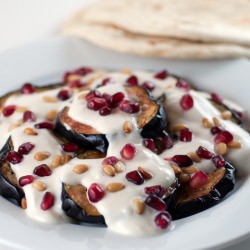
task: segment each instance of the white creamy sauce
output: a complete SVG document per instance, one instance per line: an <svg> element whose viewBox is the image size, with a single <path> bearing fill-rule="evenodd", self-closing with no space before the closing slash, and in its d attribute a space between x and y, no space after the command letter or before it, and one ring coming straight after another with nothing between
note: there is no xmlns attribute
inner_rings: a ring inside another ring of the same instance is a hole
<svg viewBox="0 0 250 250"><path fill-rule="evenodd" d="M188 92L193 98L194 104L192 109L184 112L180 105L180 99L187 92L182 89L175 87L176 78L169 77L165 80L155 79L151 73L138 71L132 74L138 77L140 84L146 81L152 81L157 85L152 94L156 96L166 95L165 106L171 126L183 124L193 132L193 138L191 142L176 141L173 148L166 150L159 156L142 146L142 139L137 128L136 119L137 115L130 115L115 109L109 116L100 116L98 112L88 109L86 99L78 97L89 91L76 92L70 100L53 103L44 102L43 96L48 96L56 98L60 88L27 95L14 95L8 98L3 106L14 105L24 107L36 114L37 120L33 123L25 123L10 131L9 127L22 119L23 113L15 111L13 115L5 117L1 114L0 123L0 145L3 146L10 135L12 139L14 150L17 151L19 146L27 141L32 143L36 146L28 155L24 155L23 161L18 164L10 164L18 179L26 175L32 175L35 167L42 164L50 166L53 159L56 155L66 155L60 145L60 141L46 129L36 129L39 135L33 136L27 135L23 132L26 127L34 128L35 124L46 120L46 114L52 110L61 111L65 106L69 107L69 116L77 121L91 126L102 133L107 135L109 145L107 156L115 156L121 160L120 151L126 143L133 143L136 148L135 157L131 160L123 160L126 166L124 171L111 178L102 171L102 159L82 159L74 158L64 165L57 168L51 168L52 176L42 177L35 176L35 180L40 180L47 185L47 190L55 196L55 203L49 210L43 211L40 206L45 192L38 191L29 184L23 187L27 201L26 214L36 220L48 223L58 223L69 220L61 208L61 202L62 182L71 185L81 184L88 188L93 183L97 183L104 188L111 182L120 182L126 186L123 190L113 193L106 191L103 199L93 204L104 217L109 230L128 235L152 235L163 232L154 225L154 218L159 212L147 206L143 215L138 215L133 207L133 199L138 198L144 200L147 196L144 191L145 186L161 185L166 188L172 185L175 179L174 173L167 160L163 160L178 154L186 154L191 151L195 152L200 145L214 153L214 138L209 130L203 127L201 120L205 117L211 121L217 116L224 128L232 133L235 139L243 144L240 149L230 149L225 158L231 162L243 173L250 173L249 163L250 159L250 137L248 133L232 122L220 119L220 113L207 99L207 94L192 90ZM98 79L92 79L98 72L82 77L81 82L92 80L92 87L99 86L104 78L111 78L110 83L97 89L102 93L114 94L122 91L128 99L123 85L130 75L124 73L114 72L99 75ZM128 172L135 170L140 166L151 173L153 178L146 181L141 185L136 185L128 181L125 176ZM204 160L194 165L207 173L216 170L211 161ZM78 164L85 164L89 166L88 171L82 174L74 174L73 167ZM34 159L35 152L50 152L50 157L40 162ZM130 121L133 125L133 131L129 135L123 132L123 126L126 121Z"/></svg>

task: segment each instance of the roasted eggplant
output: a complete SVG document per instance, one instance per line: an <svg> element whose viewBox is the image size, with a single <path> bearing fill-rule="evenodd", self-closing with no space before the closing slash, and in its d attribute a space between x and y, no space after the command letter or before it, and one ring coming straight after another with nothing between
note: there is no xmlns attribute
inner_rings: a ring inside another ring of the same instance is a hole
<svg viewBox="0 0 250 250"><path fill-rule="evenodd" d="M180 186L171 198L170 202L167 198L166 201L168 204L168 210L172 216L174 220L184 218L195 214L205 210L215 205L221 201L229 192L233 190L235 182L235 169L232 165L227 162L225 166L209 174L208 175L208 182L203 186L199 188L191 188L188 183L180 185Z"/></svg>
<svg viewBox="0 0 250 250"><path fill-rule="evenodd" d="M70 217L76 221L77 222L83 224L99 226L106 226L106 224L104 218L98 211L88 200L86 192L87 192L87 188L82 185L78 184L79 185L71 185L63 184L62 187L62 192L61 196L62 204L62 208L66 215Z"/></svg>

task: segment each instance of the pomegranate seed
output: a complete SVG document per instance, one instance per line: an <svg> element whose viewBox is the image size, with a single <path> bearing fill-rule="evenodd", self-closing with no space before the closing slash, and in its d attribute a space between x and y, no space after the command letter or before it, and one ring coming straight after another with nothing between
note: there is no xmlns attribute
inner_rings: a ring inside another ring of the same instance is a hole
<svg viewBox="0 0 250 250"><path fill-rule="evenodd" d="M34 177L31 175L25 175L27 176L23 176L19 178L19 185L22 187L33 182L34 181Z"/></svg>
<svg viewBox="0 0 250 250"><path fill-rule="evenodd" d="M110 81L112 79L108 78L104 78L106 79L103 79L101 84L102 86L106 86Z"/></svg>
<svg viewBox="0 0 250 250"><path fill-rule="evenodd" d="M163 149L169 149L173 147L173 142L170 136L168 135L164 135L162 139L161 145Z"/></svg>
<svg viewBox="0 0 250 250"><path fill-rule="evenodd" d="M49 165L43 164L40 165L36 167L35 168L33 172L36 175L40 177L50 176L52 173L51 169L47 166Z"/></svg>
<svg viewBox="0 0 250 250"><path fill-rule="evenodd" d="M132 160L134 157L136 153L136 149L133 144L126 144L122 149L120 152L121 155L123 159L128 160Z"/></svg>
<svg viewBox="0 0 250 250"><path fill-rule="evenodd" d="M119 105L123 100L125 96L124 93L120 92L118 92L116 93L110 97L110 106L113 108L115 108L119 106Z"/></svg>
<svg viewBox="0 0 250 250"><path fill-rule="evenodd" d="M102 95L102 99L103 97L106 101L107 99L108 104L110 101L111 95L110 95L107 93L103 93Z"/></svg>
<svg viewBox="0 0 250 250"><path fill-rule="evenodd" d="M36 120L36 115L31 111L25 111L23 115L23 121L26 122L35 122Z"/></svg>
<svg viewBox="0 0 250 250"><path fill-rule="evenodd" d="M191 178L189 182L189 186L192 188L199 188L206 184L208 181L208 177L206 173L200 170L201 171L197 171Z"/></svg>
<svg viewBox="0 0 250 250"><path fill-rule="evenodd" d="M215 126L211 128L211 133L214 135L218 134L223 131L223 128L219 126Z"/></svg>
<svg viewBox="0 0 250 250"><path fill-rule="evenodd" d="M133 75L129 77L126 81L129 85L133 86L137 86L138 84L138 78L135 76Z"/></svg>
<svg viewBox="0 0 250 250"><path fill-rule="evenodd" d="M233 141L233 135L228 131L222 131L217 135L216 136L214 140L216 144L220 143L222 142L227 144Z"/></svg>
<svg viewBox="0 0 250 250"><path fill-rule="evenodd" d="M155 152L156 148L155 143L153 139L146 138L144 139L143 140L143 145L147 148L153 152Z"/></svg>
<svg viewBox="0 0 250 250"><path fill-rule="evenodd" d="M168 77L169 74L168 73L166 70L162 70L164 71L159 72L154 75L155 78L163 80Z"/></svg>
<svg viewBox="0 0 250 250"><path fill-rule="evenodd" d="M68 143L66 143L61 145L63 150L66 152L77 152L79 149L78 145L74 143L70 142Z"/></svg>
<svg viewBox="0 0 250 250"><path fill-rule="evenodd" d="M215 93L211 93L211 97L213 101L214 100L216 102L222 103L223 99L217 94Z"/></svg>
<svg viewBox="0 0 250 250"><path fill-rule="evenodd" d="M26 155L30 153L31 151L35 146L35 145L29 142L26 142L19 146L18 150L18 154L19 153L23 155Z"/></svg>
<svg viewBox="0 0 250 250"><path fill-rule="evenodd" d="M189 91L191 88L184 80L180 79L178 79L176 85L176 87L183 89L187 91Z"/></svg>
<svg viewBox="0 0 250 250"><path fill-rule="evenodd" d="M47 210L51 208L54 204L54 197L51 192L46 192L43 198L41 205L41 209L43 210Z"/></svg>
<svg viewBox="0 0 250 250"><path fill-rule="evenodd" d="M166 229L170 226L172 219L171 215L167 212L166 211L159 213L155 218L155 220L156 226L160 228L161 229Z"/></svg>
<svg viewBox="0 0 250 250"><path fill-rule="evenodd" d="M154 209L158 211L162 211L166 210L167 206L165 202L161 199L155 195L150 195L146 198L145 203L146 204Z"/></svg>
<svg viewBox="0 0 250 250"><path fill-rule="evenodd" d="M65 72L63 76L63 81L66 82L67 82L70 75L72 75L72 73L70 72Z"/></svg>
<svg viewBox="0 0 250 250"><path fill-rule="evenodd" d="M139 171L135 170L130 172L129 171L126 175L126 178L128 181L133 183L137 185L140 185L144 183L144 179L142 175Z"/></svg>
<svg viewBox="0 0 250 250"><path fill-rule="evenodd" d="M193 163L192 159L189 156L185 155L175 155L175 156L171 158L171 161L175 162L179 167L187 167L192 165Z"/></svg>
<svg viewBox="0 0 250 250"><path fill-rule="evenodd" d="M10 151L9 153L8 151L7 158L6 156L7 161L13 164L17 164L21 162L23 159L23 155L19 153L14 151Z"/></svg>
<svg viewBox="0 0 250 250"><path fill-rule="evenodd" d="M114 166L118 161L118 158L114 156L111 156L106 158L102 161L102 165L110 165Z"/></svg>
<svg viewBox="0 0 250 250"><path fill-rule="evenodd" d="M108 107L104 107L99 110L99 114L102 116L110 115L112 111L110 107L106 106Z"/></svg>
<svg viewBox="0 0 250 250"><path fill-rule="evenodd" d="M190 129L186 128L184 128L180 130L180 141L187 142L193 141L192 140L192 131L191 133Z"/></svg>
<svg viewBox="0 0 250 250"><path fill-rule="evenodd" d="M84 86L86 84L83 83L79 80L75 80L70 82L66 85L70 88L79 88Z"/></svg>
<svg viewBox="0 0 250 250"><path fill-rule="evenodd" d="M191 109L193 107L194 103L192 96L188 94L184 94L186 95L183 95L180 101L180 106L181 104L182 109L186 111Z"/></svg>
<svg viewBox="0 0 250 250"><path fill-rule="evenodd" d="M226 163L224 158L220 155L216 155L218 156L214 156L212 159L213 162L216 168L220 168L226 165L224 164Z"/></svg>
<svg viewBox="0 0 250 250"><path fill-rule="evenodd" d="M69 90L63 90L59 91L59 92L57 96L58 99L62 101L69 100L67 99L71 98L72 94Z"/></svg>
<svg viewBox="0 0 250 250"><path fill-rule="evenodd" d="M201 146L197 149L197 150L196 152L199 157L203 159L211 159L214 155L214 154L205 148Z"/></svg>
<svg viewBox="0 0 250 250"><path fill-rule="evenodd" d="M42 123L38 123L34 125L35 128L40 129L44 129L53 130L54 128L54 124L49 122L40 122Z"/></svg>
<svg viewBox="0 0 250 250"><path fill-rule="evenodd" d="M127 113L131 114L139 112L140 108L139 103L131 103L131 102L127 100L124 100L120 103L119 108L120 110Z"/></svg>
<svg viewBox="0 0 250 250"><path fill-rule="evenodd" d="M161 194L163 188L159 185L155 185L155 186L146 187L144 188L144 192L149 195L155 195L159 196L157 195Z"/></svg>
<svg viewBox="0 0 250 250"><path fill-rule="evenodd" d="M88 101L90 101L92 98L97 97L102 97L102 94L97 90L92 90L87 94L86 99Z"/></svg>
<svg viewBox="0 0 250 250"><path fill-rule="evenodd" d="M107 101L103 98L97 97L93 97L89 102L88 100L87 107L90 109L95 111L99 110L104 107L106 107L108 105Z"/></svg>
<svg viewBox="0 0 250 250"><path fill-rule="evenodd" d="M104 197L105 193L104 189L98 184L97 183L93 183L93 185L92 183L88 189L88 197L91 202L95 202L94 203L99 201Z"/></svg>
<svg viewBox="0 0 250 250"><path fill-rule="evenodd" d="M3 115L3 116L8 117L12 115L15 111L16 110L16 106L14 105L10 105L5 107L4 107L2 111Z"/></svg>
<svg viewBox="0 0 250 250"><path fill-rule="evenodd" d="M74 74L76 74L84 76L88 74L93 72L93 69L88 67L84 67L80 68L74 71Z"/></svg>
<svg viewBox="0 0 250 250"><path fill-rule="evenodd" d="M21 93L24 94L31 94L35 92L35 87L30 83L26 83L22 86Z"/></svg>
<svg viewBox="0 0 250 250"><path fill-rule="evenodd" d="M142 87L149 91L150 92L154 90L155 86L154 82L150 81L146 81L142 83Z"/></svg>

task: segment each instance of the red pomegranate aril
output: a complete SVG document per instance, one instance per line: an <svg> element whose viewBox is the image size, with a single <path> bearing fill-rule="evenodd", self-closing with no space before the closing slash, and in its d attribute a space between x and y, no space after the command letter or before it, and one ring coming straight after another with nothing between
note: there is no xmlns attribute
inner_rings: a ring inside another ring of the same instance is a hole
<svg viewBox="0 0 250 250"><path fill-rule="evenodd" d="M124 93L120 92L118 92L116 93L110 97L110 105L113 109L114 108L118 107L121 102L122 102L125 97Z"/></svg>
<svg viewBox="0 0 250 250"><path fill-rule="evenodd" d="M103 79L101 84L102 86L106 86L110 81L112 79L108 78L104 78L106 79Z"/></svg>
<svg viewBox="0 0 250 250"><path fill-rule="evenodd" d="M162 70L164 71L159 72L154 75L154 79L155 78L163 80L167 78L168 76L169 75L167 70Z"/></svg>
<svg viewBox="0 0 250 250"><path fill-rule="evenodd" d="M165 202L161 199L155 195L150 195L146 198L145 203L145 204L158 211L162 211L166 210L167 206Z"/></svg>
<svg viewBox="0 0 250 250"><path fill-rule="evenodd" d="M193 108L194 102L192 96L188 94L184 94L186 95L183 95L180 101L180 104L183 110L186 111L187 111Z"/></svg>
<svg viewBox="0 0 250 250"><path fill-rule="evenodd" d="M120 103L119 108L120 110L126 113L133 114L139 112L140 108L139 103L131 103L131 102L127 100L124 100Z"/></svg>
<svg viewBox="0 0 250 250"><path fill-rule="evenodd" d="M93 98L96 97L102 97L102 94L97 90L91 90L86 96L86 100L89 101Z"/></svg>
<svg viewBox="0 0 250 250"><path fill-rule="evenodd" d="M219 95L215 93L211 93L211 99L215 101L216 102L222 103L223 100Z"/></svg>
<svg viewBox="0 0 250 250"><path fill-rule="evenodd" d="M99 201L104 197L105 193L104 189L98 184L97 183L93 183L93 185L92 183L88 189L88 197L90 201L95 203Z"/></svg>
<svg viewBox="0 0 250 250"><path fill-rule="evenodd" d="M70 152L74 153L78 151L79 150L79 146L77 144L70 142L68 143L66 143L61 145L63 150L63 151L68 152Z"/></svg>
<svg viewBox="0 0 250 250"><path fill-rule="evenodd" d="M183 89L186 91L189 91L191 88L184 80L180 79L178 79L176 85L176 87Z"/></svg>
<svg viewBox="0 0 250 250"><path fill-rule="evenodd" d="M173 142L172 138L168 135L164 135L162 138L162 140L161 145L163 149L169 149L173 147Z"/></svg>
<svg viewBox="0 0 250 250"><path fill-rule="evenodd" d="M108 104L110 101L111 95L107 93L103 93L102 95L102 99L103 97L106 101L107 99Z"/></svg>
<svg viewBox="0 0 250 250"><path fill-rule="evenodd" d="M156 148L156 146L154 140L149 138L145 138L144 140L143 138L143 145L147 148L153 152L155 152Z"/></svg>
<svg viewBox="0 0 250 250"><path fill-rule="evenodd" d="M154 186L146 187L144 188L144 192L149 195L154 195L158 196L162 191L162 189L163 189L161 185L156 185Z"/></svg>
<svg viewBox="0 0 250 250"><path fill-rule="evenodd" d="M171 158L171 161L175 162L179 167L187 167L192 165L193 163L192 159L189 156L185 155L175 155L175 156Z"/></svg>
<svg viewBox="0 0 250 250"><path fill-rule="evenodd" d="M141 86L147 90L151 92L152 91L154 90L155 86L154 82L150 81L147 81L143 82Z"/></svg>
<svg viewBox="0 0 250 250"><path fill-rule="evenodd" d="M101 109L102 108L107 106L108 104L107 100L106 100L103 98L98 97L94 97L89 101L88 101L87 105L88 109L90 109L96 111Z"/></svg>
<svg viewBox="0 0 250 250"><path fill-rule="evenodd" d="M222 127L218 126L215 126L211 128L211 133L214 135L218 134L224 130Z"/></svg>
<svg viewBox="0 0 250 250"><path fill-rule="evenodd" d="M220 168L224 166L225 166L226 162L224 158L220 155L216 155L218 156L214 156L212 159L212 161L216 168Z"/></svg>
<svg viewBox="0 0 250 250"><path fill-rule="evenodd" d="M206 184L208 181L208 177L206 173L200 170L201 171L198 171L193 175L189 181L189 184L190 188L195 189L195 188L199 188Z"/></svg>
<svg viewBox="0 0 250 250"><path fill-rule="evenodd" d="M30 153L31 151L35 146L35 145L29 142L26 142L19 146L18 150L18 154L19 153L23 155L26 155Z"/></svg>
<svg viewBox="0 0 250 250"><path fill-rule="evenodd" d="M138 78L135 76L133 75L129 77L126 81L126 83L127 83L132 86L137 86L138 84Z"/></svg>
<svg viewBox="0 0 250 250"><path fill-rule="evenodd" d="M159 213L155 218L155 223L158 228L162 229L166 229L171 225L172 219L171 215L166 211Z"/></svg>
<svg viewBox="0 0 250 250"><path fill-rule="evenodd" d="M88 67L84 67L80 68L74 71L74 74L76 74L84 76L88 74L93 72L93 69Z"/></svg>
<svg viewBox="0 0 250 250"><path fill-rule="evenodd" d="M102 116L106 116L111 114L112 110L110 107L106 106L107 107L104 107L99 110L99 114Z"/></svg>
<svg viewBox="0 0 250 250"><path fill-rule="evenodd" d="M46 192L41 203L41 209L46 211L47 210L51 208L54 204L54 199L55 199L51 192Z"/></svg>
<svg viewBox="0 0 250 250"><path fill-rule="evenodd" d="M225 131L222 131L218 134L215 136L214 140L216 144L221 143L225 143L227 144L233 141L233 136L229 131L223 130Z"/></svg>
<svg viewBox="0 0 250 250"><path fill-rule="evenodd" d="M136 153L136 149L133 144L127 143L129 144L127 144L121 149L120 153L123 159L128 160L132 160L134 157Z"/></svg>
<svg viewBox="0 0 250 250"><path fill-rule="evenodd" d="M63 76L63 81L66 82L68 81L68 79L72 74L72 72L65 72Z"/></svg>
<svg viewBox="0 0 250 250"><path fill-rule="evenodd" d="M75 80L70 82L66 85L70 88L79 88L84 86L86 84L83 83L79 80Z"/></svg>
<svg viewBox="0 0 250 250"><path fill-rule="evenodd" d="M204 147L200 146L199 147L196 152L199 157L203 159L211 159L214 155L214 154Z"/></svg>
<svg viewBox="0 0 250 250"><path fill-rule="evenodd" d="M187 142L193 141L192 140L192 134L191 130L187 128L184 128L180 130L180 141Z"/></svg>
<svg viewBox="0 0 250 250"><path fill-rule="evenodd" d="M35 122L36 120L36 115L31 111L25 111L23 114L23 121L26 122Z"/></svg>
<svg viewBox="0 0 250 250"><path fill-rule="evenodd" d="M24 94L31 94L35 92L35 87L30 83L26 83L22 86L21 93Z"/></svg>
<svg viewBox="0 0 250 250"><path fill-rule="evenodd" d="M16 106L14 105L11 105L4 107L2 111L3 116L8 117L12 115L15 111L16 110Z"/></svg>
<svg viewBox="0 0 250 250"><path fill-rule="evenodd" d="M72 94L69 90L64 90L66 89L59 91L58 95L57 96L58 99L62 101L69 100L67 99L71 98Z"/></svg>
<svg viewBox="0 0 250 250"><path fill-rule="evenodd" d="M54 124L49 122L40 122L42 123L38 123L34 125L35 128L40 129L44 129L53 130L54 128Z"/></svg>
<svg viewBox="0 0 250 250"><path fill-rule="evenodd" d="M34 177L31 175L25 175L27 176L23 176L19 178L19 185L22 187L33 182L34 181Z"/></svg>
<svg viewBox="0 0 250 250"><path fill-rule="evenodd" d="M7 158L6 156L7 161L13 164L17 164L21 162L23 159L23 155L18 152L14 151L10 151L9 153L8 151Z"/></svg>
<svg viewBox="0 0 250 250"><path fill-rule="evenodd" d="M44 164L42 164L36 167L35 168L33 172L36 175L40 177L50 176L52 173L52 172L48 165Z"/></svg>
<svg viewBox="0 0 250 250"><path fill-rule="evenodd" d="M129 171L126 175L126 178L128 181L133 183L137 185L140 185L144 183L144 179L142 175L139 171L135 170L130 172Z"/></svg>
<svg viewBox="0 0 250 250"><path fill-rule="evenodd" d="M114 166L118 161L118 158L114 156L111 156L106 158L102 161L102 165L110 165Z"/></svg>

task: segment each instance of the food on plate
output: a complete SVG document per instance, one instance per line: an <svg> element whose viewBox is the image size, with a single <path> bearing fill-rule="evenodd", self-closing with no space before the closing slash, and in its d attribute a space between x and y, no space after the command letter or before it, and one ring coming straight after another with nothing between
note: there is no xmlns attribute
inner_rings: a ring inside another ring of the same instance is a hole
<svg viewBox="0 0 250 250"><path fill-rule="evenodd" d="M172 58L217 58L246 57L250 57L250 38L247 32L250 29L248 20L250 5L248 1L244 0L230 2L223 0L224 1L197 0L177 2L173 0L133 0L123 0L119 1L113 0L99 1L90 5L86 6L70 17L64 24L62 31L65 34L78 36L88 40L100 46L119 51L148 56L152 56Z"/></svg>
<svg viewBox="0 0 250 250"><path fill-rule="evenodd" d="M54 223L62 221L71 221L86 225L103 226L114 232L135 236L160 234L171 228L172 221L196 214L220 202L234 189L236 169L240 174L248 174L250 136L244 129L243 109L231 101L222 99L218 94L199 91L182 79L171 75L165 70L159 72L133 71L126 69L120 71L100 70L84 67L64 74L62 83L43 87L36 87L30 83L23 84L21 90L4 95L1 99L1 108L0 128L2 132L0 139L1 148L0 155L0 194L23 208L27 215L33 219L47 223Z"/></svg>

